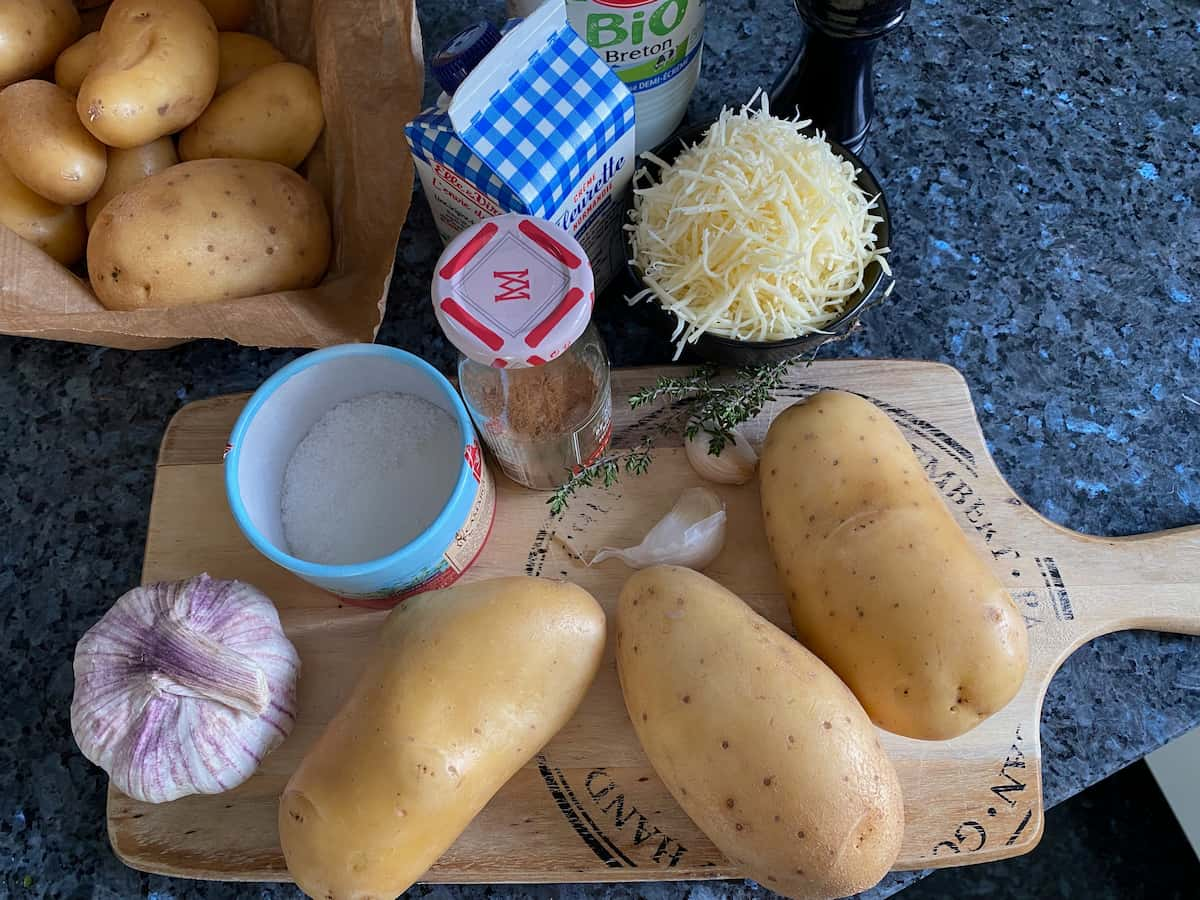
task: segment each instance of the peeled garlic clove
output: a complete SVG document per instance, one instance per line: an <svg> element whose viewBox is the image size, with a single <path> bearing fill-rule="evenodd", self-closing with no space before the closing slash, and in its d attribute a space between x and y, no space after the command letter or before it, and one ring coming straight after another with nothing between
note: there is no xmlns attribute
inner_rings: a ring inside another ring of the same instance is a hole
<svg viewBox="0 0 1200 900"><path fill-rule="evenodd" d="M625 549L603 548L592 558L591 565L612 558L618 558L632 568L638 569L661 564L677 565L699 570L709 565L719 554L725 541L726 515L723 501L709 489L695 486L684 491L666 516L653 527L638 546Z"/></svg>
<svg viewBox="0 0 1200 900"><path fill-rule="evenodd" d="M695 437L685 440L685 448L688 460L696 474L708 481L725 484L745 484L753 478L758 462L757 454L745 438L740 428L733 428L734 442L726 444L719 455L709 454L709 444L712 433L701 427Z"/></svg>
<svg viewBox="0 0 1200 900"><path fill-rule="evenodd" d="M115 788L136 799L156 804L194 793L217 793L231 789L249 778L266 754L284 740L292 728L296 707L295 685L301 661L285 635L271 599L247 584L200 576L180 582L154 584L128 591L80 641L74 654L75 690L71 710L72 731L83 755L108 773Z"/></svg>

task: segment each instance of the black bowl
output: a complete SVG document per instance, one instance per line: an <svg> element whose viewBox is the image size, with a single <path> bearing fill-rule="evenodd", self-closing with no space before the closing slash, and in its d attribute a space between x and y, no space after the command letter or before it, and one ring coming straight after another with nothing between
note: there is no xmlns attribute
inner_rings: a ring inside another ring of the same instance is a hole
<svg viewBox="0 0 1200 900"><path fill-rule="evenodd" d="M863 312L882 301L892 280L879 262L875 260L865 270L863 287L848 299L844 312L821 333L812 333L777 341L743 341L706 333L684 348L701 359L726 365L749 366L771 364L802 355L815 353L822 344L843 337L857 322ZM882 189L873 175L856 155L839 144L827 140L834 152L852 163L858 172L856 181L867 196L878 196L875 212L882 220L875 225L876 246L890 248L891 234L890 217ZM711 125L711 121L685 127L651 152L666 163L671 163L686 148L701 140ZM625 256L626 272L632 290L636 292L645 288L640 271L634 262L627 233L622 243ZM668 337L678 324L676 316L664 309L652 298L638 305L653 306L657 323ZM634 175L645 168L657 180L659 166L645 159L639 159ZM633 208L633 193L630 189L626 198L624 221L628 222Z"/></svg>

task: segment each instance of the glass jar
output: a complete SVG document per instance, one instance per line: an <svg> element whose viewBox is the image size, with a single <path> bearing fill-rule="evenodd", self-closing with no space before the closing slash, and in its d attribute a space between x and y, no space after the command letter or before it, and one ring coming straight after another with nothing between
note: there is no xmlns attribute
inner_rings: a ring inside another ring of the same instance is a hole
<svg viewBox="0 0 1200 900"><path fill-rule="evenodd" d="M612 407L609 359L602 339L591 322L582 334L563 354L539 367L503 368L482 364L462 355L459 365L459 386L475 424L506 475L522 485L537 490L551 490L564 483L574 470L594 462L607 448L612 432Z"/></svg>
<svg viewBox="0 0 1200 900"><path fill-rule="evenodd" d="M586 254L575 237L553 223L529 215L511 213L486 219L463 231L449 243L438 262L431 291L435 314L446 336L460 352L459 387L476 426L506 474L521 485L538 490L552 490L565 482L576 469L596 461L608 446L613 426L609 360L605 347L591 320L595 281Z"/></svg>

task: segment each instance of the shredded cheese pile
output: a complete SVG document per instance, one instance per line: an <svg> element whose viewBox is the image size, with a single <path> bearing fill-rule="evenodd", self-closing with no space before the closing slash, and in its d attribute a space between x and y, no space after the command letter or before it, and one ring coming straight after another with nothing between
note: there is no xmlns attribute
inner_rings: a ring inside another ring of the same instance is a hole
<svg viewBox="0 0 1200 900"><path fill-rule="evenodd" d="M871 214L878 198L868 198L857 184L855 166L835 154L823 139L802 134L808 123L771 117L765 96L760 109L724 110L704 138L668 164L648 153L643 156L661 168L657 184L643 168L635 188L632 224L626 225L634 260L648 288L629 300L630 304L653 297L678 317L676 355L706 332L740 340L773 341L821 331L840 317L849 299L863 287L864 270L875 261L890 275L885 248L877 247L874 229L881 217Z"/></svg>

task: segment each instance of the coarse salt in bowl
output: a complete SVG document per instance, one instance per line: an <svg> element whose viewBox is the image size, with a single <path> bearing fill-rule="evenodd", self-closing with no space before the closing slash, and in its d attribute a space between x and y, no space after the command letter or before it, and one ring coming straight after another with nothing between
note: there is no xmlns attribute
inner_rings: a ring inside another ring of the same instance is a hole
<svg viewBox="0 0 1200 900"><path fill-rule="evenodd" d="M318 587L359 605L388 607L413 594L450 585L475 560L488 536L494 516L495 490L465 405L449 381L425 361L402 350L374 344L348 344L308 353L274 374L253 394L234 426L225 460L226 493L236 522L250 543L268 559Z"/></svg>

